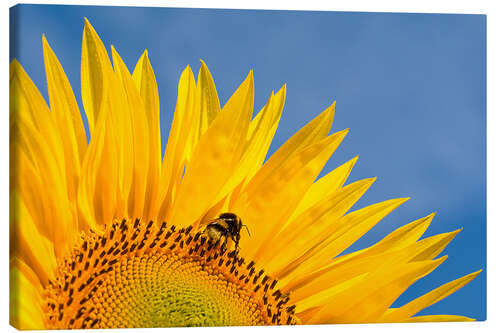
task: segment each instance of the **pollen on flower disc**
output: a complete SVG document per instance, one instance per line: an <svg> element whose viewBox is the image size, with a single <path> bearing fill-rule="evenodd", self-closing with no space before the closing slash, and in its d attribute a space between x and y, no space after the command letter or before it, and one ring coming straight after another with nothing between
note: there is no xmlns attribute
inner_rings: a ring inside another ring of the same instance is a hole
<svg viewBox="0 0 500 333"><path fill-rule="evenodd" d="M255 266L254 262L248 263L234 252L222 250L219 242L213 243L200 232L194 232L191 227L178 230L173 226L167 227L165 223L159 226L153 222L143 223L138 220L132 221L124 220L110 224L101 235L91 231L83 236L80 243L58 268L57 276L45 290L47 324L51 328L105 328L140 327L206 326L292 324L297 322L293 307L288 304L289 298L276 289L276 281Z"/></svg>

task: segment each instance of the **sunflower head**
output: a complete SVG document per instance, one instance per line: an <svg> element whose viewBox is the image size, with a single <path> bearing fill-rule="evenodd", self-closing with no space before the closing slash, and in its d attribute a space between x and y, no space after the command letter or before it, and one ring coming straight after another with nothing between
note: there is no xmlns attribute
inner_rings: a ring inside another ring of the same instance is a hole
<svg viewBox="0 0 500 333"><path fill-rule="evenodd" d="M349 130L330 134L335 108L335 102L285 142L267 161L266 156L281 117L287 86L271 93L266 104L254 115L254 84L252 70L222 108L210 71L203 61L196 80L189 65L181 74L175 111L164 154L159 123L160 102L154 72L145 51L131 73L113 46L110 56L91 24L85 19L81 64L81 87L84 110L80 111L66 74L44 36L43 47L49 99L49 106L17 60L10 65L11 159L11 266L11 323L18 328L33 329L249 325L470 320L457 315L415 316L419 311L449 295L473 279L479 272L454 280L397 309L390 305L413 283L433 270L447 258L438 256L459 230L420 239L434 217L434 213L397 229L372 246L344 256L342 252L408 198L391 199L351 212L351 208L376 179L370 178L345 185L357 156L318 179L321 170ZM89 123L86 133L83 118Z"/></svg>

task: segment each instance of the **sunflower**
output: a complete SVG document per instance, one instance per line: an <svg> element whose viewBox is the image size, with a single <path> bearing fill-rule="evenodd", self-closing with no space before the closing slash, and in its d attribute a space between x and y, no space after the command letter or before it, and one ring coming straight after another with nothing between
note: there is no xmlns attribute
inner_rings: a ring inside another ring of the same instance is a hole
<svg viewBox="0 0 500 333"><path fill-rule="evenodd" d="M432 272L447 256L437 257L460 230L421 239L434 214L405 225L368 248L344 256L342 252L408 198L392 199L354 211L349 210L376 179L365 179L345 185L357 156L317 180L320 171L347 134L347 130L329 134L334 115L335 102L305 126L265 161L284 106L286 86L271 94L266 104L253 118L254 86L252 71L221 109L213 78L203 61L196 81L189 66L183 71L179 81L177 102L166 148L162 159L158 90L155 77L145 50L131 74L113 46L111 58L91 24L85 19L81 64L81 94L88 126L89 140L74 94L61 65L46 40L42 38L50 108L16 59L10 65L11 204L10 323L19 329L31 329L246 325L448 321L473 320L455 315L414 316L423 309L443 299L475 278L479 272L454 280L396 309L390 305L414 282Z"/></svg>

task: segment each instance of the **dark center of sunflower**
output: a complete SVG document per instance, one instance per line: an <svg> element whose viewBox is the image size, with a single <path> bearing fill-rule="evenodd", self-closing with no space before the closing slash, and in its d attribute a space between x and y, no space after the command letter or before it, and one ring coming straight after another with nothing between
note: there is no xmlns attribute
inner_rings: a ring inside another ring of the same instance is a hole
<svg viewBox="0 0 500 333"><path fill-rule="evenodd" d="M290 306L288 297L275 288L277 281L255 267L254 261L247 263L234 251L222 249L219 241L213 242L200 232L193 232L191 227L178 230L174 226L168 227L165 222L160 226L153 222L145 224L137 220L133 222L125 220L106 227L102 235L92 232L82 237L81 243L59 266L55 278L45 290L47 327L52 328L107 328L140 327L205 326L296 324L295 306Z"/></svg>

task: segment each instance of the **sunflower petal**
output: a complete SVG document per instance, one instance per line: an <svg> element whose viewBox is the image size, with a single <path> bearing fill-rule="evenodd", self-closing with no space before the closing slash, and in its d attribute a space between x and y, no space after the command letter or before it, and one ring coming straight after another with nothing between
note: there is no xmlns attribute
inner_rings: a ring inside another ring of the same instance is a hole
<svg viewBox="0 0 500 333"><path fill-rule="evenodd" d="M157 208L158 185L160 176L161 166L161 140L159 115L160 107L158 89L154 72L149 60L147 50L146 50L138 61L133 73L132 77L143 101L144 109L148 120L149 152L149 166L146 190L146 197L144 203L144 218L148 220L156 218L154 215Z"/></svg>
<svg viewBox="0 0 500 333"><path fill-rule="evenodd" d="M340 220L339 224L341 228L332 234L324 241L329 244L320 250L310 259L298 268L297 275L317 269L330 262L334 257L338 255L350 246L387 215L410 198L400 198L386 201L371 205L356 211L350 213L346 215Z"/></svg>
<svg viewBox="0 0 500 333"><path fill-rule="evenodd" d="M311 307L303 311L296 313L297 316L300 320L302 325L303 324L309 324L311 319L321 308L322 307Z"/></svg>
<svg viewBox="0 0 500 333"><path fill-rule="evenodd" d="M243 188L262 165L277 127L277 115L281 114L284 104L285 92L285 88L282 88L277 95L272 94L265 106L259 113L261 115L260 120L250 137L247 136L246 146L242 156L236 168L231 177L217 197L222 197L237 187L240 183ZM240 192L233 192L233 202L239 193ZM256 120L254 119L251 124Z"/></svg>
<svg viewBox="0 0 500 333"><path fill-rule="evenodd" d="M71 237L78 228L78 222L73 206L69 201L65 180L65 175L58 166L57 159L42 135L28 120L20 114L17 120L11 127L11 162L12 170L17 170L11 174L11 190L16 189L29 211L33 213L33 217L39 231L55 244L55 251L58 256L65 252L69 247L72 241Z"/></svg>
<svg viewBox="0 0 500 333"><path fill-rule="evenodd" d="M439 255L444 249L451 241L462 229L459 229L454 231L447 233L440 234L430 237L421 240L416 244L421 250L417 252L415 256L412 260L413 261L427 260L432 259Z"/></svg>
<svg viewBox="0 0 500 333"><path fill-rule="evenodd" d="M87 146L86 136L79 109L71 87L62 67L54 53L50 47L44 35L42 37L47 83L50 101L51 110L61 135L66 140L61 140L64 150L64 159L66 163L66 175L68 186L68 192L69 198L73 201L76 196L78 181L80 174L80 164Z"/></svg>
<svg viewBox="0 0 500 333"><path fill-rule="evenodd" d="M34 128L36 132L40 134L40 144L47 146L46 151L50 153L54 168L57 168L58 174L65 175L64 151L62 145L58 129L51 112L42 96L28 75L16 59L11 62L10 69L10 103L11 125L15 124L21 120L28 126ZM66 178L64 177L59 182L65 187L66 185ZM37 159L38 155L34 154L30 156L33 159Z"/></svg>
<svg viewBox="0 0 500 333"><path fill-rule="evenodd" d="M292 220L319 201L340 188L346 181L351 171L358 159L358 156L357 156L340 166L318 180L312 185L306 193L295 211L289 219Z"/></svg>
<svg viewBox="0 0 500 333"><path fill-rule="evenodd" d="M49 280L53 278L55 269L57 265L53 244L37 230L36 226L21 198L16 190L11 190L10 206L11 217L10 222L10 239L11 255L22 258L25 263L29 265L36 274L40 283L46 286Z"/></svg>
<svg viewBox="0 0 500 333"><path fill-rule="evenodd" d="M399 264L389 261L382 265L375 271L366 276L366 278L361 280L342 291L331 296L330 302L326 305L315 315L313 320L325 323L352 323L375 322L395 300L401 293L417 280L431 272L447 258L443 257L437 260L416 262L404 264Z"/></svg>
<svg viewBox="0 0 500 333"><path fill-rule="evenodd" d="M208 68L203 60L200 60L201 64L198 76L197 84L197 88L199 91L200 117L199 136L203 135L208 128L212 122L217 116L221 110L219 100L214 82L211 74Z"/></svg>
<svg viewBox="0 0 500 333"><path fill-rule="evenodd" d="M403 258L407 252L400 251L394 254L385 253L369 257L361 258L354 258L350 260L339 263L333 262L318 270L302 275L298 275L282 288L283 293L291 292L290 298L293 303L300 302L305 299L310 298L309 302L311 302L314 306L318 305L317 295L328 289L341 285L375 270L389 260L398 261L394 258Z"/></svg>
<svg viewBox="0 0 500 333"><path fill-rule="evenodd" d="M128 200L128 215L134 218L139 218L143 216L145 201L149 200L148 205L152 201L151 192L148 193L147 183L150 169L150 147L148 120L141 97L125 64L112 45L112 53L113 63L123 86L128 103L131 123L133 152L132 162L133 160L132 185ZM149 191L154 191L153 187L157 184L150 183Z"/></svg>
<svg viewBox="0 0 500 333"><path fill-rule="evenodd" d="M418 242L414 242L403 248L396 248L381 252L373 252L370 256L367 252L362 255L348 255L337 258L327 265L313 272L305 272L295 277L287 284L280 289L284 292L288 292L292 291L291 297L291 301L295 302L316 294L333 286L360 275L367 273L376 269L387 262L408 263L421 256L423 260L429 260L437 256L446 245L452 239L456 232L452 232L430 237ZM432 253L432 256L422 256L423 253Z"/></svg>
<svg viewBox="0 0 500 333"><path fill-rule="evenodd" d="M106 50L101 40L89 22L86 20L83 34L81 75L82 85L82 96L91 134L91 138L88 149L82 164L82 175L80 185L78 189L78 206L81 219L85 220L88 225L108 223L119 213L124 216L127 189L131 178L124 169L124 153L130 150L129 138L127 124L127 117L130 112L126 110L125 94L112 67Z"/></svg>
<svg viewBox="0 0 500 333"><path fill-rule="evenodd" d="M335 106L335 102L333 104L305 126L301 129L282 145L269 159L252 180L252 182L261 182L266 178L270 176L276 169L290 158L307 147L325 138L330 130L333 121Z"/></svg>
<svg viewBox="0 0 500 333"><path fill-rule="evenodd" d="M252 168L255 163L259 163L257 160L258 149L259 151L262 146L264 137L259 137L259 142L256 140L247 139L244 150L243 154L234 171L218 195L218 198L224 197L230 192L234 190L237 186L241 187L245 185L244 181L247 177L250 169ZM271 96L261 112L258 114L263 113L270 114L269 110L272 103L272 96ZM263 117L267 120L270 119L269 115L268 117ZM237 195L240 192L235 192L233 196ZM269 126L265 129L268 130Z"/></svg>
<svg viewBox="0 0 500 333"><path fill-rule="evenodd" d="M340 228L339 220L359 199L370 187L376 179L372 178L359 181L342 188L335 192L325 197L307 210L298 216L270 240L275 251L266 251L262 257L261 262L271 261L266 268L271 271L276 270L274 275L281 278L288 274L322 248L328 244L324 241L333 233Z"/></svg>
<svg viewBox="0 0 500 333"><path fill-rule="evenodd" d="M340 257L334 260L338 263L349 260L353 258L369 257L386 251L391 251L403 248L416 242L424 233L426 231L435 215L435 213L430 214L430 215L407 224L397 229L375 244L365 249L354 252Z"/></svg>
<svg viewBox="0 0 500 333"><path fill-rule="evenodd" d="M348 130L345 130L334 134L294 154L281 164L277 165L268 161L248 184L239 196L231 210L240 216L249 225L259 231L251 240L247 238L242 239L242 248L250 252L245 254L258 260L269 244L267 242L274 234L280 230L282 225L295 209L303 194L312 184L327 161L346 135ZM244 246L251 241L252 246ZM269 175L263 178L263 174Z"/></svg>
<svg viewBox="0 0 500 333"><path fill-rule="evenodd" d="M481 271L481 270L467 275L443 285L399 308L395 309L383 317L383 320L387 322L403 321L413 319L410 318L422 310L440 301L461 288L473 280Z"/></svg>
<svg viewBox="0 0 500 333"><path fill-rule="evenodd" d="M91 134L93 133L107 93L109 83L107 78L111 75L112 70L111 63L104 45L89 21L85 17L85 22L83 34L81 64L81 85L82 99L89 125L89 129Z"/></svg>
<svg viewBox="0 0 500 333"><path fill-rule="evenodd" d="M464 322L475 321L475 319L463 316L455 315L427 315L425 316L419 316L410 318L404 321L408 323L427 322Z"/></svg>
<svg viewBox="0 0 500 333"><path fill-rule="evenodd" d="M95 129L82 165L82 175L78 192L78 206L81 219L85 220L87 225L96 230L96 225L101 225L112 220L115 215L117 204L118 180L118 167L117 146L116 139L111 128L113 123L111 117L111 112L106 112L100 117Z"/></svg>
<svg viewBox="0 0 500 333"><path fill-rule="evenodd" d="M286 84L276 94L272 94L268 103L268 109L264 108L252 121L248 139L246 156L248 165L248 170L246 175L247 183L261 167L264 161L279 123L285 103L286 93Z"/></svg>
<svg viewBox="0 0 500 333"><path fill-rule="evenodd" d="M24 265L18 260L14 260L11 265L10 272L10 293L9 305L10 313L9 320L10 324L18 329L26 330L43 329L44 327L44 315L42 311L42 300L39 289L34 282L33 274L29 272L29 268Z"/></svg>
<svg viewBox="0 0 500 333"><path fill-rule="evenodd" d="M189 136L190 132L186 129L191 128L195 117L195 106L196 88L194 76L188 65L181 75L178 86L178 97L173 120L168 139L164 157L162 167L158 198L160 205L158 216L159 221L164 221L173 201L174 195L180 183L184 168L190 149L190 141Z"/></svg>
<svg viewBox="0 0 500 333"><path fill-rule="evenodd" d="M22 136L15 133L19 131L19 127L21 123L18 121L11 128L10 159L11 169L17 171L11 173L10 178L11 184L10 191L18 191L19 196L23 201L27 208L31 213L36 224L41 233L48 238L52 239L53 233L52 229L53 225L52 218L55 213L52 209L50 202L52 191L43 196L38 195L45 187L44 182L46 178L39 174L36 161L30 160L29 143L25 142Z"/></svg>
<svg viewBox="0 0 500 333"><path fill-rule="evenodd" d="M193 158L187 166L174 203L169 220L178 225L186 225L195 223L200 218L211 208L213 197L217 195L231 175L241 156L244 147L246 135L252 114L254 93L253 75L251 71L247 78L230 99L208 129L200 139L193 154Z"/></svg>

